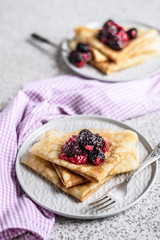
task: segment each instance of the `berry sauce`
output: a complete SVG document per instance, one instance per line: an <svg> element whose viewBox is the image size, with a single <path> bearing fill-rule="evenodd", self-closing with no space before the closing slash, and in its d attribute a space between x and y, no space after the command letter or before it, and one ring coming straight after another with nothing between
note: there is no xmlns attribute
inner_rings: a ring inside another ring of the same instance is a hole
<svg viewBox="0 0 160 240"><path fill-rule="evenodd" d="M80 131L78 135L72 135L72 136L65 144L62 149L62 153L59 158L75 164L81 164L92 163L97 166L101 165L104 162L105 158L105 152L107 152L109 148L108 142L107 142L98 134L94 134L90 131L86 129L84 129Z"/></svg>

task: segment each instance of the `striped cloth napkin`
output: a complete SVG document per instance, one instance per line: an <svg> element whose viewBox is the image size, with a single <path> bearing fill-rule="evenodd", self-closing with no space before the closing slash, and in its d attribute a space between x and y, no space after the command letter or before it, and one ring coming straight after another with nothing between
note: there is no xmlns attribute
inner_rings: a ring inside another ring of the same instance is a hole
<svg viewBox="0 0 160 240"><path fill-rule="evenodd" d="M15 98L6 109L0 113L0 157L1 163L0 168L1 172L0 177L0 230L0 239L7 240L28 232L32 233L32 237L23 237L23 239L47 239L54 224L54 214L36 205L22 190L17 180L14 165L17 150L26 138L32 132L43 124L58 117L63 117L67 115L87 114L100 115L121 120L136 117L160 109L160 74L148 79L130 82L114 83L109 83L87 80L73 76L61 76L50 79L35 82L28 85L22 90L20 90Z"/></svg>

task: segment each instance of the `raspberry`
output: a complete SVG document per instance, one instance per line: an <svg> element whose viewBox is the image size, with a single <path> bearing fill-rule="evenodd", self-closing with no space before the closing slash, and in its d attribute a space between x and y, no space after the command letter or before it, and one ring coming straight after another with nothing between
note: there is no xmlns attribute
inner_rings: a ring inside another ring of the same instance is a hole
<svg viewBox="0 0 160 240"><path fill-rule="evenodd" d="M87 62L91 60L92 56L92 55L91 51L88 51L88 53L82 53L83 58L85 62Z"/></svg>
<svg viewBox="0 0 160 240"><path fill-rule="evenodd" d="M103 153L107 152L109 148L109 144L105 141L104 142L104 147L102 149Z"/></svg>
<svg viewBox="0 0 160 240"><path fill-rule="evenodd" d="M93 150L93 146L89 145L87 145L85 146L86 150L91 151Z"/></svg>
<svg viewBox="0 0 160 240"><path fill-rule="evenodd" d="M74 163L75 164L85 164L87 161L87 157L83 155L78 155L80 156L75 156L71 158L70 157L70 162Z"/></svg>

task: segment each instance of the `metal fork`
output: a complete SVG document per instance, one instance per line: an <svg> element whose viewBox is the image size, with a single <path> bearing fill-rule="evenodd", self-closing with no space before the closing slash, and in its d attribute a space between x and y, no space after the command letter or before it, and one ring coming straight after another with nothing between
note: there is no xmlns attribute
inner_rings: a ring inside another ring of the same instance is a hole
<svg viewBox="0 0 160 240"><path fill-rule="evenodd" d="M127 194L127 189L128 185L131 181L134 176L136 175L146 167L152 163L160 158L160 142L158 145L150 154L141 164L141 165L128 176L128 178L121 183L112 187L108 192L101 197L96 200L96 201L89 203L90 207L96 210L103 210L103 211L110 208L114 206L119 202L122 201Z"/></svg>

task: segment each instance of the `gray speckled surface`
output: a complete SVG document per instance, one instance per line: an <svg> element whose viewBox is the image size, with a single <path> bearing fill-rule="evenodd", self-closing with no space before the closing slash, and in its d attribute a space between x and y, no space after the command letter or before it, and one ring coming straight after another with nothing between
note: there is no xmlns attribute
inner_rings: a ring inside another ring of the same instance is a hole
<svg viewBox="0 0 160 240"><path fill-rule="evenodd" d="M160 4L159 0L148 1L142 0L123 0L119 1L113 0L101 0L97 1L89 0L88 1L82 0L70 0L62 1L50 0L42 1L38 0L28 1L14 0L16 1L0 0L0 28L1 32L0 41L0 51L1 55L0 62L0 109L4 108L16 94L18 90L25 84L32 81L49 77L56 75L71 73L63 64L57 53L57 50L47 46L34 46L28 39L30 33L35 32L39 33L58 43L71 31L73 27L82 23L93 21L97 21L109 18L120 17L124 19L128 19L146 22L156 27L160 27L160 19L159 14ZM127 240L155 240L160 239L160 178L158 178L155 184L144 199L136 205L128 210L116 216L104 219L88 221L69 219L60 216L56 216L56 222L48 240L68 239L81 239L86 240L90 239ZM154 147L160 140L160 111L157 112L134 119L125 121L145 135Z"/></svg>

